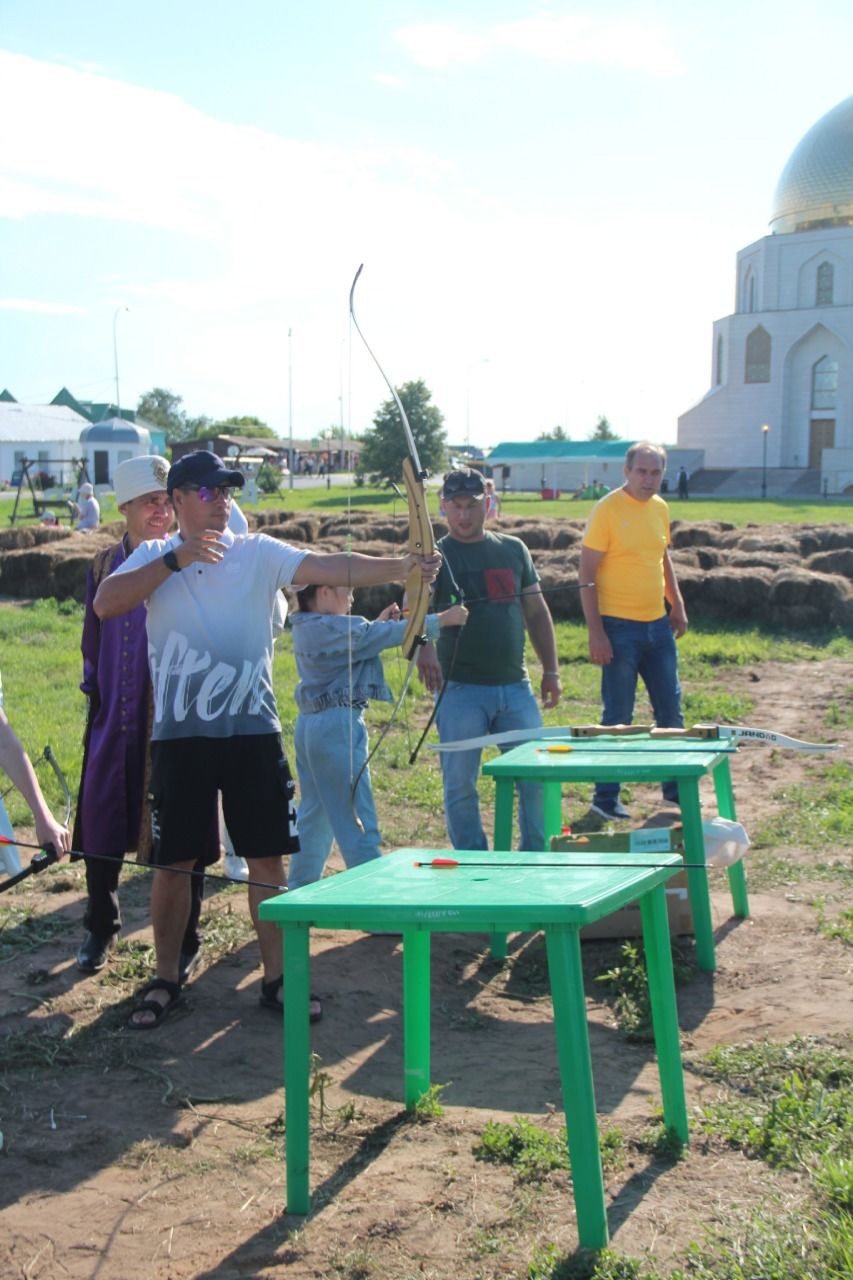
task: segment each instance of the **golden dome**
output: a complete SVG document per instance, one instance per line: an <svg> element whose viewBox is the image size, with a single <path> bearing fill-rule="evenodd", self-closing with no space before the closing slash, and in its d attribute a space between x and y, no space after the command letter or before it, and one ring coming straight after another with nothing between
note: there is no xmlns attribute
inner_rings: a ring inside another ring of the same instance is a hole
<svg viewBox="0 0 853 1280"><path fill-rule="evenodd" d="M793 152L783 171L775 192L770 227L774 234L853 225L853 97L849 97L827 113L806 133Z"/></svg>

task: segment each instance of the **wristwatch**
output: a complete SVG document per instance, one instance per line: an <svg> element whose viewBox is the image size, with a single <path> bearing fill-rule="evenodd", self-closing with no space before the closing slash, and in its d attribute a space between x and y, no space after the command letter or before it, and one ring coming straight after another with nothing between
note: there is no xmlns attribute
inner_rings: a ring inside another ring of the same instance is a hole
<svg viewBox="0 0 853 1280"><path fill-rule="evenodd" d="M162 557L163 562L169 570L176 573L181 571L181 567L173 550L169 550Z"/></svg>

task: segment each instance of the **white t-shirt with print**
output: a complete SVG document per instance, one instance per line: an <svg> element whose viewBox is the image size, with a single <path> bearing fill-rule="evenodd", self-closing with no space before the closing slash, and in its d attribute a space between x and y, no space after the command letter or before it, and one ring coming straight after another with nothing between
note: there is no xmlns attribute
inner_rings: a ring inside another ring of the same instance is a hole
<svg viewBox="0 0 853 1280"><path fill-rule="evenodd" d="M219 738L281 731L272 685L273 624L279 587L291 584L293 575L307 552L263 534L235 536L227 529L219 536L227 548L222 560L214 565L196 562L169 576L146 601L149 663L154 694L154 741L201 736ZM167 540L143 542L116 573L133 571L182 546L179 534Z"/></svg>

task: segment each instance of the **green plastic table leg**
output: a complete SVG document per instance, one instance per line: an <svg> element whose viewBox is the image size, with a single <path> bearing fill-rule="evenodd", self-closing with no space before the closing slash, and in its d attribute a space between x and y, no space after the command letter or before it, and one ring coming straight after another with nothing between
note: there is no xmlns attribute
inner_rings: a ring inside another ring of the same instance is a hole
<svg viewBox="0 0 853 1280"><path fill-rule="evenodd" d="M494 850L511 851L513 846L513 826L515 787L512 780L497 778L496 782L495 803ZM497 960L505 960L507 955L507 935L503 933L491 933L490 938L490 946L492 957Z"/></svg>
<svg viewBox="0 0 853 1280"><path fill-rule="evenodd" d="M714 784L720 816L732 820L736 820L735 802L728 758L724 758L714 771ZM750 916L745 869L742 860L727 868L727 872L735 915L742 918Z"/></svg>
<svg viewBox="0 0 853 1280"><path fill-rule="evenodd" d="M716 969L715 951L707 870L703 866L688 866L687 871L689 897L693 919L698 968L711 973ZM685 845L685 862L689 864L705 864L705 853L701 819L698 779L679 779L679 786Z"/></svg>
<svg viewBox="0 0 853 1280"><path fill-rule="evenodd" d="M430 935L429 931L408 929L404 931L403 950L403 1017L404 1039L404 1096L406 1109L412 1110L417 1101L430 1087Z"/></svg>
<svg viewBox="0 0 853 1280"><path fill-rule="evenodd" d="M515 790L513 781L509 779L496 778L495 799L494 850L500 850L511 851L513 846L513 823Z"/></svg>
<svg viewBox="0 0 853 1280"><path fill-rule="evenodd" d="M554 1027L556 1036L580 1246L599 1250L608 1244L608 1233L589 1042L579 936L577 927L546 927L546 942L554 1015Z"/></svg>
<svg viewBox="0 0 853 1280"><path fill-rule="evenodd" d="M562 829L562 783L543 783L544 828L545 850L549 849L551 836L560 834Z"/></svg>
<svg viewBox="0 0 853 1280"><path fill-rule="evenodd" d="M301 922L283 925L283 948L286 997L284 1003L283 1027L284 1031L284 1060L287 1212L293 1214L307 1214L310 1210L309 1165L310 1161L309 1106L310 1033L309 1026L309 927Z"/></svg>
<svg viewBox="0 0 853 1280"><path fill-rule="evenodd" d="M665 1123L685 1144L688 1139L688 1125L679 1037L679 1031L665 890L662 883L643 896L640 903L650 1000Z"/></svg>

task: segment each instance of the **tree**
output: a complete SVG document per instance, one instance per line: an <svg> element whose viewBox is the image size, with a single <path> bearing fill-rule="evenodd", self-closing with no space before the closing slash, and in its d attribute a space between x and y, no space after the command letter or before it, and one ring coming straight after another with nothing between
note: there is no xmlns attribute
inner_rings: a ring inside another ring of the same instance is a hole
<svg viewBox="0 0 853 1280"><path fill-rule="evenodd" d="M214 435L227 428L237 428L239 434L260 438L277 439L276 433L258 418L250 415L233 416L220 421L203 414L195 417L188 417L182 407L182 397L164 388L156 387L140 397L136 411L139 418L165 429L169 441L182 442Z"/></svg>
<svg viewBox="0 0 853 1280"><path fill-rule="evenodd" d="M278 439L276 432L256 416L248 415L233 416L220 420L217 424L217 428L236 428L238 434L253 438L261 438Z"/></svg>
<svg viewBox="0 0 853 1280"><path fill-rule="evenodd" d="M182 397L164 388L156 387L141 396L136 409L137 416L148 422L161 427L166 431L168 438L181 439L186 423L185 414L181 407Z"/></svg>
<svg viewBox="0 0 853 1280"><path fill-rule="evenodd" d="M600 415L594 429L590 434L588 438L591 440L602 441L617 441L621 438L612 428L606 416Z"/></svg>
<svg viewBox="0 0 853 1280"><path fill-rule="evenodd" d="M565 441L569 438L567 433L561 425L557 425L550 431L542 432L536 439L540 441L547 441L551 440L558 441Z"/></svg>
<svg viewBox="0 0 853 1280"><path fill-rule="evenodd" d="M382 405L373 420L373 426L365 434L361 457L361 465L374 483L389 482L399 483L402 478L402 461L409 453L398 409L393 399L388 399ZM431 393L423 380L406 382L397 391L408 417L422 466L429 471L443 471L446 459L446 436L443 426L444 419L439 409L431 403Z"/></svg>

